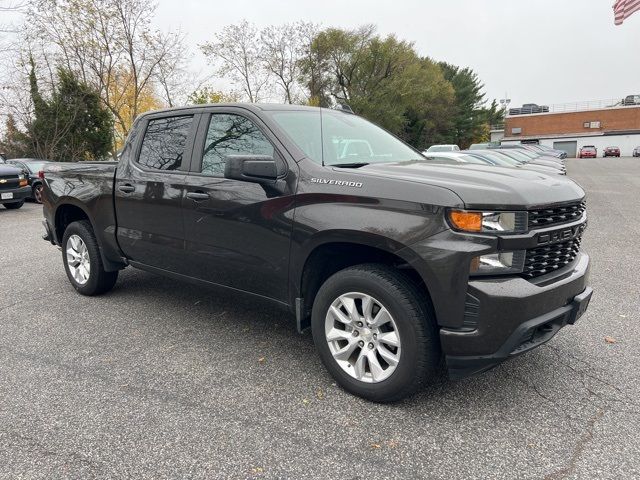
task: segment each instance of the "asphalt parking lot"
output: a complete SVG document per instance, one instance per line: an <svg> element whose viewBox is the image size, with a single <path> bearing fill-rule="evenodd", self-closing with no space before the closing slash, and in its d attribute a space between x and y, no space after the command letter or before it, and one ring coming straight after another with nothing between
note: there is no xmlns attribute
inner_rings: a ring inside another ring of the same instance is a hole
<svg viewBox="0 0 640 480"><path fill-rule="evenodd" d="M41 240L41 208L33 203L13 212L0 207L0 478L337 478L547 479L638 478L640 474L640 291L637 276L640 269L639 224L640 158L568 160L569 174L588 191L589 225L583 247L592 257L591 284L596 291L589 310L576 326L564 329L548 344L481 376L434 387L402 403L387 406L368 403L345 393L333 383L316 356L310 335L297 335L293 320L280 310L247 298L198 288L132 269L124 270L115 289L103 297L88 298L77 295L65 277L59 250Z"/></svg>

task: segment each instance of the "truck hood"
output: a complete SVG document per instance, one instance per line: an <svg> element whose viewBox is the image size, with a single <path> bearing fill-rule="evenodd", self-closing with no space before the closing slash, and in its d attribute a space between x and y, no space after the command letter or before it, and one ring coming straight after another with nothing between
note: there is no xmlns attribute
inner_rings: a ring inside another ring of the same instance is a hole
<svg viewBox="0 0 640 480"><path fill-rule="evenodd" d="M22 172L20 169L10 165L6 164L0 164L0 176L20 175Z"/></svg>
<svg viewBox="0 0 640 480"><path fill-rule="evenodd" d="M435 164L422 161L411 161L407 162L372 164L359 168L358 173L369 176L399 179L410 182L415 182L442 187L454 192L464 203L466 208L482 208L487 207L503 209L526 208L581 200L585 195L583 189L573 181L559 175L550 175L539 172L514 168L468 164L456 165Z"/></svg>

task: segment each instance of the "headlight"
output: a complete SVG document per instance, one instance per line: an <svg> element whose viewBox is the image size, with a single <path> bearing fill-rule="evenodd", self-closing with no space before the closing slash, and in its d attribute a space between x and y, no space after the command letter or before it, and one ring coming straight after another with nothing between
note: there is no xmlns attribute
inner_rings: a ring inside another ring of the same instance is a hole
<svg viewBox="0 0 640 480"><path fill-rule="evenodd" d="M518 250L520 251L503 252L488 254L473 258L470 267L470 274L473 276L488 275L514 274L523 272L526 254L526 250Z"/></svg>
<svg viewBox="0 0 640 480"><path fill-rule="evenodd" d="M489 212L458 210L450 210L448 215L449 221L454 230L476 233L523 233L527 232L528 216L527 212Z"/></svg>

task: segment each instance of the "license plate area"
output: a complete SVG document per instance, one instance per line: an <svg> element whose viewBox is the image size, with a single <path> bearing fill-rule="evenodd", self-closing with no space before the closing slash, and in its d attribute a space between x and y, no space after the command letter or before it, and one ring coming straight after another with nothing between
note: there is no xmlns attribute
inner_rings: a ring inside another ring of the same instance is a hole
<svg viewBox="0 0 640 480"><path fill-rule="evenodd" d="M5 200L13 199L14 197L14 196L13 192L8 192L6 193L1 193L0 195L0 199Z"/></svg>

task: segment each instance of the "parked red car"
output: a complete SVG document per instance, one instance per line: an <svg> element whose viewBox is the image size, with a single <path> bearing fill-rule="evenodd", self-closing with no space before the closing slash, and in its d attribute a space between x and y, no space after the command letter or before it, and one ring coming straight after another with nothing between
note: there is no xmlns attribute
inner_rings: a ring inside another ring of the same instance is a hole
<svg viewBox="0 0 640 480"><path fill-rule="evenodd" d="M594 146L590 145L592 146L584 146L579 150L578 157L581 158L596 158L597 156L597 150Z"/></svg>
<svg viewBox="0 0 640 480"><path fill-rule="evenodd" d="M620 157L620 150L618 147L612 146L610 147L605 147L603 157L607 157L611 156L616 157Z"/></svg>

